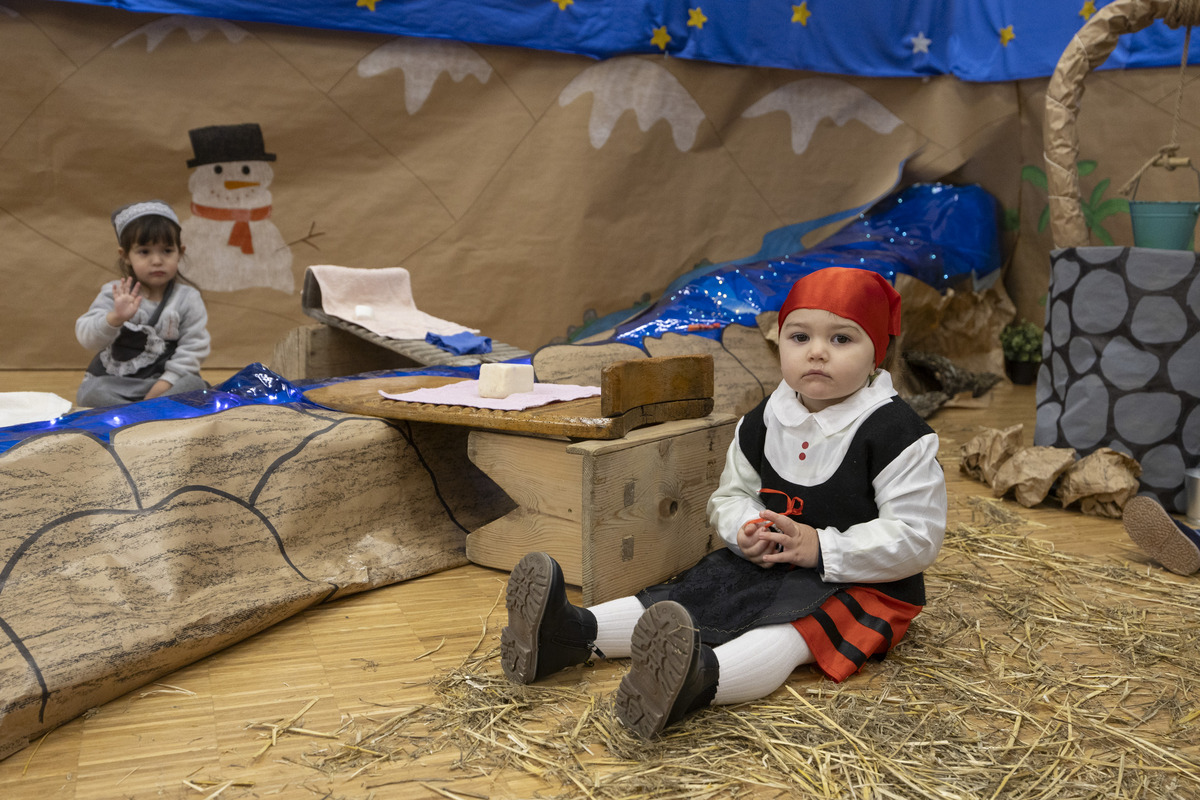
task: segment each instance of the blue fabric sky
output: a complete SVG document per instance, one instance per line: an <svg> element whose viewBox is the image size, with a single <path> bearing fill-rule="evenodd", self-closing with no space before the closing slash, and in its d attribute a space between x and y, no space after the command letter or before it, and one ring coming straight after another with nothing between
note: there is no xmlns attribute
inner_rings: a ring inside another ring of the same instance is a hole
<svg viewBox="0 0 1200 800"><path fill-rule="evenodd" d="M807 70L844 75L903 77L950 74L967 81L992 82L1049 76L1073 35L1107 0L758 0L413 0L69 0L131 10L444 39L575 53L600 58L626 54L658 54L727 64ZM1170 29L1160 20L1139 33L1123 36L1103 68L1178 66L1185 32ZM1189 61L1200 61L1200 38L1193 37Z"/></svg>

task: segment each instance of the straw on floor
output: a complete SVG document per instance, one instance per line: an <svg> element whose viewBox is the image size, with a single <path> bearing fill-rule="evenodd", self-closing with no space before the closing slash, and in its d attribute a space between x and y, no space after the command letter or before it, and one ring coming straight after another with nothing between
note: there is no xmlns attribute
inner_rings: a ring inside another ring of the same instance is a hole
<svg viewBox="0 0 1200 800"><path fill-rule="evenodd" d="M1195 687L1200 685L1200 579L1177 579L1162 570L1059 553L1003 504L969 497L969 522L951 525L940 560L928 572L929 604L893 655L838 686L801 668L786 687L760 702L702 711L654 742L645 743L627 733L613 715L610 696L623 670L576 669L543 686L515 686L503 678L494 644L501 621L492 613L473 652L459 666L435 679L436 703L351 719L327 737L303 759L307 767L339 775L370 776L365 785L376 790L397 783L421 783L434 797L483 797L474 781L470 790L454 784L507 769L540 777L544 797L675 798L802 796L820 798L1162 798L1200 795L1200 704ZM410 767L424 755L456 749L451 774L414 776Z"/></svg>

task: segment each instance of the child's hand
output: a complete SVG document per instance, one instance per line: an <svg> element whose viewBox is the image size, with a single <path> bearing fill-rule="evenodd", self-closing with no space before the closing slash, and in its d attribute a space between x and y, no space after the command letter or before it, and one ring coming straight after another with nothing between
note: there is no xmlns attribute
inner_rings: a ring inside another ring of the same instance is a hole
<svg viewBox="0 0 1200 800"><path fill-rule="evenodd" d="M767 523L748 523L739 534L739 547L742 543L742 533L753 525L754 533L746 535L748 540L753 536L756 540L753 561L767 567L780 563L788 563L804 567L813 567L817 566L820 549L819 537L815 528L773 511L763 510L762 517ZM742 548L743 554L747 553L746 548Z"/></svg>
<svg viewBox="0 0 1200 800"><path fill-rule="evenodd" d="M769 527L770 523L764 520L756 520L744 524L737 534L737 544L743 555L747 560L764 567L773 566L763 558L769 550L773 552L776 548L775 544L762 537L760 533Z"/></svg>
<svg viewBox="0 0 1200 800"><path fill-rule="evenodd" d="M144 397L144 399L151 399L162 395L172 387L172 384L159 378Z"/></svg>
<svg viewBox="0 0 1200 800"><path fill-rule="evenodd" d="M140 292L140 284L132 278L126 277L113 286L114 307L106 316L106 320L111 327L119 327L132 318L140 306L142 299Z"/></svg>

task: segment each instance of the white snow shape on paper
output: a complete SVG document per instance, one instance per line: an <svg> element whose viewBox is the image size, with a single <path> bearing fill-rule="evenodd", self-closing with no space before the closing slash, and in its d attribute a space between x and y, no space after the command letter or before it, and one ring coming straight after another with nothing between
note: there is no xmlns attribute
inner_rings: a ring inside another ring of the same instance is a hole
<svg viewBox="0 0 1200 800"><path fill-rule="evenodd" d="M116 48L141 35L145 35L147 40L147 52L153 52L171 32L183 28L193 43L200 41L212 32L222 33L230 43L237 43L249 35L248 31L238 26L223 20L179 15L172 15L140 27L115 42L111 47Z"/></svg>
<svg viewBox="0 0 1200 800"><path fill-rule="evenodd" d="M902 120L864 91L847 82L832 78L812 78L793 82L771 92L752 105L741 115L745 118L753 118L777 111L785 111L791 119L793 151L799 156L806 150L819 122L828 116L840 127L852 120L857 120L881 135L889 133L902 124Z"/></svg>
<svg viewBox="0 0 1200 800"><path fill-rule="evenodd" d="M681 151L688 151L693 146L699 126L705 118L704 112L674 75L660 65L631 56L610 59L590 67L574 78L559 95L559 105L565 107L585 93L593 93L593 102L589 124L589 138L594 149L601 149L607 141L619 119L626 111L633 110L641 131L648 131L658 120L666 120L671 127L675 145Z"/></svg>
<svg viewBox="0 0 1200 800"><path fill-rule="evenodd" d="M470 47L461 43L430 39L402 38L386 43L359 60L357 71L360 77L370 78L395 69L403 70L405 78L405 100L407 112L412 115L419 111L429 96L436 79L445 71L456 83L473 74L481 83L487 83L492 73L492 66Z"/></svg>

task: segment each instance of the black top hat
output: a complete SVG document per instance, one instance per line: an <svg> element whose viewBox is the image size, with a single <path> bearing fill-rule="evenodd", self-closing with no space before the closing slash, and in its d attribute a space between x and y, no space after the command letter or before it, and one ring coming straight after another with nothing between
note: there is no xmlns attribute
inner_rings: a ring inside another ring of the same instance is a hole
<svg viewBox="0 0 1200 800"><path fill-rule="evenodd" d="M245 124L209 126L190 130L188 134L196 157L187 161L187 166L191 168L206 164L241 161L276 161L275 154L265 152L263 137L260 126L254 122Z"/></svg>

